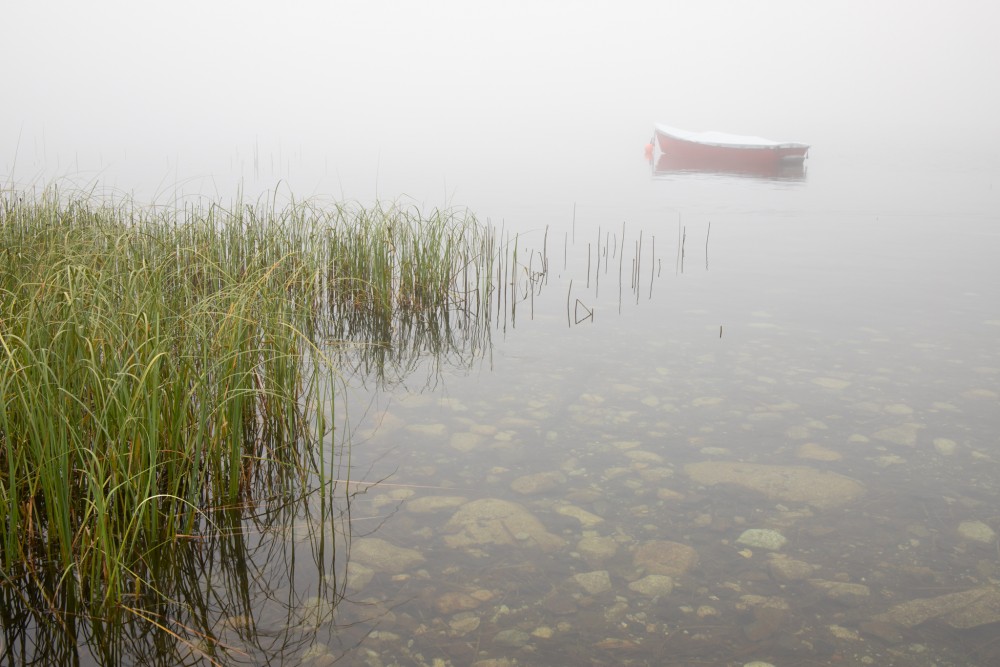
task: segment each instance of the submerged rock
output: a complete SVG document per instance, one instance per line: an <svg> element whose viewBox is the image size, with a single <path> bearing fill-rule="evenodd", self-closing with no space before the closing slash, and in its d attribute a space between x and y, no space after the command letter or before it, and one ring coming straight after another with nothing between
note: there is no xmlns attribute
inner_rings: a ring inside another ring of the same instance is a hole
<svg viewBox="0 0 1000 667"><path fill-rule="evenodd" d="M636 449L625 452L625 456L634 462L643 463L663 463L664 460L662 456L654 452Z"/></svg>
<svg viewBox="0 0 1000 667"><path fill-rule="evenodd" d="M914 627L932 619L936 619L955 629L967 629L1000 622L1000 588L993 586L986 586L962 592L913 600L895 605L885 612L874 616L872 620L881 623L888 623L907 628Z"/></svg>
<svg viewBox="0 0 1000 667"><path fill-rule="evenodd" d="M699 558L697 552L691 547L677 542L659 541L648 542L639 547L635 553L633 561L635 566L643 568L647 573L671 576L676 576L686 573L698 564Z"/></svg>
<svg viewBox="0 0 1000 667"><path fill-rule="evenodd" d="M305 667L330 667L338 660L339 656L332 651L324 644L320 642L316 642L308 647L301 655L299 659L301 664Z"/></svg>
<svg viewBox="0 0 1000 667"><path fill-rule="evenodd" d="M962 537L966 539L988 544L994 543L997 538L996 532L988 525L981 521L974 521L970 520L961 522L958 527L958 532Z"/></svg>
<svg viewBox="0 0 1000 667"><path fill-rule="evenodd" d="M509 629L498 632L494 638L494 642L500 644L516 648L524 647L530 640L530 636L527 632L517 629Z"/></svg>
<svg viewBox="0 0 1000 667"><path fill-rule="evenodd" d="M523 544L537 547L545 551L552 551L563 547L564 541L556 535L549 533L538 519L520 504L492 497L473 501L460 508L444 526L445 542L448 546L457 548L482 546L491 544L502 545L512 545Z"/></svg>
<svg viewBox="0 0 1000 667"><path fill-rule="evenodd" d="M849 605L856 605L866 600L870 595L870 589L867 585L844 582L815 579L810 579L809 584L815 589L821 591L830 599Z"/></svg>
<svg viewBox="0 0 1000 667"><path fill-rule="evenodd" d="M817 568L806 562L790 558L786 556L777 554L773 554L768 563L768 570L772 578L780 582L786 582L803 580L809 578Z"/></svg>
<svg viewBox="0 0 1000 667"><path fill-rule="evenodd" d="M888 643L893 644L903 641L904 637L900 631L898 626L891 623L871 620L863 622L859 625L859 629L865 634L873 636Z"/></svg>
<svg viewBox="0 0 1000 667"><path fill-rule="evenodd" d="M907 423L901 425L883 429L873 434L876 439L895 444L912 447L916 444L919 432L923 427L922 425L913 423Z"/></svg>
<svg viewBox="0 0 1000 667"><path fill-rule="evenodd" d="M720 404L725 400L721 397L698 397L692 400L691 405L695 407L702 407L715 406Z"/></svg>
<svg viewBox="0 0 1000 667"><path fill-rule="evenodd" d="M383 539L377 538L363 538L354 541L351 546L350 558L352 563L365 566L375 571L396 574L404 572L424 561L424 557L416 550L396 546Z"/></svg>
<svg viewBox="0 0 1000 667"><path fill-rule="evenodd" d="M674 583L672 577L666 575L652 574L644 577L629 584L628 588L631 590L646 596L653 597L668 595L673 591Z"/></svg>
<svg viewBox="0 0 1000 667"><path fill-rule="evenodd" d="M472 432L459 432L451 435L449 444L452 448L462 452L468 452L480 445L484 438L484 436L480 434Z"/></svg>
<svg viewBox="0 0 1000 667"><path fill-rule="evenodd" d="M581 539L577 544L577 550L586 561L591 564L599 564L611 558L617 553L618 547L617 543L613 538L601 536L589 536Z"/></svg>
<svg viewBox="0 0 1000 667"><path fill-rule="evenodd" d="M812 379L813 383L821 387L834 390L841 390L851 385L851 382L843 379L826 377L817 377Z"/></svg>
<svg viewBox="0 0 1000 667"><path fill-rule="evenodd" d="M330 621L334 613L336 603L321 597L313 597L305 599L297 610L302 626L309 628L316 628Z"/></svg>
<svg viewBox="0 0 1000 667"><path fill-rule="evenodd" d="M449 621L450 634L453 636L463 636L475 630L480 626L481 620L474 612L462 612L453 616Z"/></svg>
<svg viewBox="0 0 1000 667"><path fill-rule="evenodd" d="M555 508L557 513L573 518L580 522L583 527L588 528L603 522L603 518L574 505L564 504Z"/></svg>
<svg viewBox="0 0 1000 667"><path fill-rule="evenodd" d="M797 449L796 456L799 458L820 461L836 461L842 459L842 455L838 452L815 443L810 442L802 445Z"/></svg>
<svg viewBox="0 0 1000 667"><path fill-rule="evenodd" d="M820 509L827 509L850 503L864 494L864 487L857 481L835 473L817 470L809 467L756 464L726 461L707 461L685 465L685 472L698 483L708 486L728 484L737 486L763 494L773 500L805 503Z"/></svg>
<svg viewBox="0 0 1000 667"><path fill-rule="evenodd" d="M546 596L540 603L542 609L550 614L557 615L568 615L575 614L579 609L577 602L573 595L563 590L557 589Z"/></svg>
<svg viewBox="0 0 1000 667"><path fill-rule="evenodd" d="M347 565L346 584L348 589L356 592L361 590L371 582L375 574L375 570L359 563L352 561Z"/></svg>
<svg viewBox="0 0 1000 667"><path fill-rule="evenodd" d="M606 570L600 570L591 572L576 574L572 578L575 583L586 592L591 595L598 595L611 590L612 586L609 572Z"/></svg>
<svg viewBox="0 0 1000 667"><path fill-rule="evenodd" d="M442 423L433 423L431 424L411 424L406 426L405 429L411 433L437 439L442 438L447 434L448 430L446 425Z"/></svg>
<svg viewBox="0 0 1000 667"><path fill-rule="evenodd" d="M945 438L935 438L933 441L933 446L938 453L944 456L951 456L955 454L957 447L957 443L953 440Z"/></svg>
<svg viewBox="0 0 1000 667"><path fill-rule="evenodd" d="M777 531L769 529L748 529L742 533L736 541L741 544L771 551L779 551L784 547L788 540L782 534Z"/></svg>
<svg viewBox="0 0 1000 667"><path fill-rule="evenodd" d="M562 472L556 471L549 471L524 475L513 480L510 486L513 491L525 495L531 495L543 493L554 489L566 482L566 477Z"/></svg>
<svg viewBox="0 0 1000 667"><path fill-rule="evenodd" d="M753 621L742 628L747 639L755 642L764 640L779 631L788 619L789 613L787 609L772 607L759 607L753 609Z"/></svg>
<svg viewBox="0 0 1000 667"><path fill-rule="evenodd" d="M737 606L738 609L748 609L752 611L754 621L743 627L744 635L751 641L760 641L769 637L779 631L788 619L790 612L790 605L783 598L752 595L745 595L740 597L740 602Z"/></svg>
<svg viewBox="0 0 1000 667"><path fill-rule="evenodd" d="M464 611L469 611L475 609L481 604L480 600L468 594L456 591L452 591L440 595L435 602L435 606L438 612L443 615L449 615Z"/></svg>
<svg viewBox="0 0 1000 667"><path fill-rule="evenodd" d="M465 503L468 500L462 496L425 496L411 500L406 504L405 508L409 511L417 513L430 513L445 509L452 509Z"/></svg>

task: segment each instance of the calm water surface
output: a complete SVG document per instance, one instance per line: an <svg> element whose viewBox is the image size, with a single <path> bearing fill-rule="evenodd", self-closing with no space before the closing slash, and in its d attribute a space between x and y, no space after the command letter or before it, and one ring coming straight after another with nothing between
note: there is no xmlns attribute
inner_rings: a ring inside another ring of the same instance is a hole
<svg viewBox="0 0 1000 667"><path fill-rule="evenodd" d="M347 377L334 410L337 445L351 443L337 464L338 492L349 495L334 516L295 510L243 524L243 537L188 572L226 664L377 665L742 665L758 659L775 665L988 665L1000 660L1000 543L998 424L1000 420L1000 205L995 164L971 159L931 165L897 155L852 159L815 150L805 173L780 178L704 173L659 173L641 160L641 141L598 163L553 156L512 172L486 160L474 162L446 195L494 222L519 249L520 276L548 267L541 281L499 310L486 347L456 349L439 359L407 359L382 382L362 372ZM203 645L136 641L141 650L121 662L208 664ZM414 163L380 171L378 190L408 193L419 206L438 200Z"/></svg>
<svg viewBox="0 0 1000 667"><path fill-rule="evenodd" d="M631 181L607 184L621 199L595 196L593 205L563 201L558 216L524 213L524 245L548 249L549 277L529 308L495 332L493 352L470 363L412 373L396 387L380 390L356 377L347 402L354 438L351 459L354 481L383 480L355 499L345 597L317 637L313 663L538 665L617 664L740 665L757 659L777 665L987 665L1000 659L996 630L1000 617L1000 568L997 428L1000 421L1000 290L996 171L988 168L915 166L902 159L880 167L814 159L800 179L768 179L716 174L652 174L622 165ZM631 276L638 251L637 288Z"/></svg>

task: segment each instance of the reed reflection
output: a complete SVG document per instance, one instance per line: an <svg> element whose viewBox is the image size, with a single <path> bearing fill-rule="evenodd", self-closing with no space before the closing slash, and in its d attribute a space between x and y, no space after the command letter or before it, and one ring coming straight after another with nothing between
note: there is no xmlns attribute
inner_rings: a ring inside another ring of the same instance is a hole
<svg viewBox="0 0 1000 667"><path fill-rule="evenodd" d="M337 609L345 598L345 578L351 533L351 502L362 487L350 491L332 482L326 491L299 498L273 497L261 503L222 508L204 514L195 531L174 543L147 552L144 577L135 577L132 593L115 608L94 616L72 587L62 585L59 571L35 572L33 580L7 581L0 589L0 621L3 633L2 665L64 664L69 665L114 664L184 665L300 664L306 654L333 654L329 639L338 631Z"/></svg>

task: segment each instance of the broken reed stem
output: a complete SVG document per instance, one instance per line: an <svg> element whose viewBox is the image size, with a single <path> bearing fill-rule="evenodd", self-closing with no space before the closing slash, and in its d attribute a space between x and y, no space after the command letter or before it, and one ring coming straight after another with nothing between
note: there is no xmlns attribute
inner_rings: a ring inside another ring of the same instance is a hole
<svg viewBox="0 0 1000 667"><path fill-rule="evenodd" d="M677 248L677 253L675 263L675 273L679 274L681 271L681 258L682 236L681 214L678 211L678 225Z"/></svg>
<svg viewBox="0 0 1000 667"><path fill-rule="evenodd" d="M706 234L705 251L705 267L707 272L709 266L709 255L708 251L709 245L709 239L711 226L711 222L709 221L707 230Z"/></svg>
<svg viewBox="0 0 1000 667"><path fill-rule="evenodd" d="M572 278L569 283L567 294L566 310L567 316L567 323L570 328L572 326L572 322L570 310L571 299L572 289Z"/></svg>
<svg viewBox="0 0 1000 667"><path fill-rule="evenodd" d="M597 264L595 272L595 299L599 294L599 280L601 264L601 235L600 228L598 228L597 241Z"/></svg>
<svg viewBox="0 0 1000 667"><path fill-rule="evenodd" d="M681 254L680 263L681 273L685 272L684 271L685 252L686 238L686 227L684 227L682 236L681 245Z"/></svg>
<svg viewBox="0 0 1000 667"><path fill-rule="evenodd" d="M591 262L592 250L591 245L592 244L588 243L587 268L587 282L586 286L589 290L590 283L591 267Z"/></svg>
<svg viewBox="0 0 1000 667"><path fill-rule="evenodd" d="M649 293L649 298L652 298L653 284L655 276L655 268L656 264L655 251L655 235L652 235L651 242L651 259L650 263L651 269L651 273Z"/></svg>

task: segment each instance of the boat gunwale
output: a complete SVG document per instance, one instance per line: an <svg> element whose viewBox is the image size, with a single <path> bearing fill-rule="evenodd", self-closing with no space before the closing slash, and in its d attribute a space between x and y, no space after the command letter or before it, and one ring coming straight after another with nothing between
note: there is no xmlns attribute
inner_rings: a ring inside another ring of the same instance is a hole
<svg viewBox="0 0 1000 667"><path fill-rule="evenodd" d="M809 149L810 145L798 142L777 141L749 135L738 135L712 131L708 132L693 132L654 123L654 132L664 135L673 140L692 144L739 150L769 150L792 149Z"/></svg>

